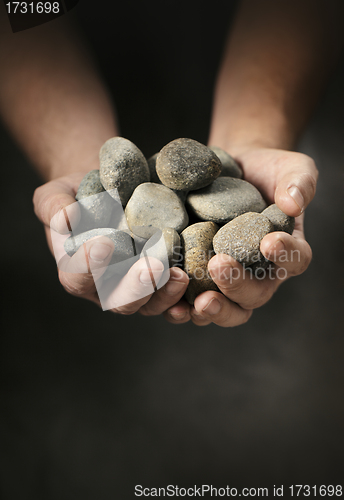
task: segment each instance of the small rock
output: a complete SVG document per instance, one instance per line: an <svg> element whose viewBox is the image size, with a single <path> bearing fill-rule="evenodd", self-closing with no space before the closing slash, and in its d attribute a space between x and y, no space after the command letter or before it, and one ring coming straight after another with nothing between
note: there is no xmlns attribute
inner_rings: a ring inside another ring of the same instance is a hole
<svg viewBox="0 0 344 500"><path fill-rule="evenodd" d="M168 260L169 267L176 266L182 262L182 257L180 237L176 230L172 228L164 228L161 234L159 230L147 241L142 250L142 256L154 257L162 261Z"/></svg>
<svg viewBox="0 0 344 500"><path fill-rule="evenodd" d="M156 162L156 171L159 178L164 185L172 189L179 190L192 190L199 189L208 185L220 175L221 169L221 163L215 153L206 146L194 140L186 138L181 138L173 141L164 146L158 155Z"/></svg>
<svg viewBox="0 0 344 500"><path fill-rule="evenodd" d="M111 239L115 243L115 248L109 265L121 262L134 256L134 247L132 237L125 232L110 228L101 228L99 229L95 229L67 238L64 244L64 249L69 256L73 256L82 245L91 239L98 236L105 236Z"/></svg>
<svg viewBox="0 0 344 500"><path fill-rule="evenodd" d="M159 153L157 153L151 157L147 160L150 172L150 176L151 182L159 184L162 184L156 172L156 159ZM189 191L185 191L173 189L171 190L176 193L183 203L185 203L188 192Z"/></svg>
<svg viewBox="0 0 344 500"><path fill-rule="evenodd" d="M150 181L150 175L148 165L144 156L137 146L127 139L120 137L115 137L105 142L100 151L100 180L103 186L106 190L117 189L124 207L135 189L139 184Z"/></svg>
<svg viewBox="0 0 344 500"><path fill-rule="evenodd" d="M209 146L210 149L217 155L221 162L222 166L220 177L228 176L227 177L243 178L243 172L241 168L237 162L224 150L217 146Z"/></svg>
<svg viewBox="0 0 344 500"><path fill-rule="evenodd" d="M274 231L283 231L292 234L295 226L295 218L287 215L282 211L278 208L276 204L272 204L261 213L266 216L272 223L274 227Z"/></svg>
<svg viewBox="0 0 344 500"><path fill-rule="evenodd" d="M106 192L100 181L99 170L92 170L85 175L80 184L75 198L78 202L80 208L81 214L80 220L76 229L79 233L89 230L101 227L108 227L110 220L114 202L112 198Z"/></svg>
<svg viewBox="0 0 344 500"><path fill-rule="evenodd" d="M148 165L150 173L150 182L160 184L161 182L156 172L156 160L159 153L156 153L147 160Z"/></svg>
<svg viewBox="0 0 344 500"><path fill-rule="evenodd" d="M103 186L100 181L99 169L95 169L87 173L83 178L80 183L75 199L78 201L82 199L105 191Z"/></svg>
<svg viewBox="0 0 344 500"><path fill-rule="evenodd" d="M227 223L236 217L247 212L260 212L267 206L259 191L252 184L240 179L229 177L220 177L207 187L188 194L187 201L187 207L198 217L202 220L212 221L221 224Z"/></svg>
<svg viewBox="0 0 344 500"><path fill-rule="evenodd" d="M187 227L181 234L181 238L184 254L184 270L188 275L190 279L185 295L186 300L192 305L196 297L203 292L209 290L220 291L208 273L208 263L214 252L212 243L214 236L218 230L218 226L212 222L200 222Z"/></svg>
<svg viewBox="0 0 344 500"><path fill-rule="evenodd" d="M125 212L128 224L133 233L144 238L150 238L158 229L162 230L167 227L175 229L178 232L182 231L188 224L188 215L184 206L180 199L172 190L161 184L147 183L143 183L136 188L126 207Z"/></svg>
<svg viewBox="0 0 344 500"><path fill-rule="evenodd" d="M249 212L239 216L229 222L218 231L215 236L213 242L214 249L216 254L225 254L230 255L240 263L246 266L258 265L262 267L266 267L267 263L265 258L260 251L260 243L264 236L273 231L273 225L268 218L261 214L253 212Z"/></svg>

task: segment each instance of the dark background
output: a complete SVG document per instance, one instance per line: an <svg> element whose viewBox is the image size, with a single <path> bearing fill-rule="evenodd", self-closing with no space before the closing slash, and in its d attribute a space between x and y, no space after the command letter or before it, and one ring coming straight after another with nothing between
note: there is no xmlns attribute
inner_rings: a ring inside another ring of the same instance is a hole
<svg viewBox="0 0 344 500"><path fill-rule="evenodd" d="M3 127L0 131L2 178L2 229L1 260L3 327L1 332L0 441L0 496L5 500L134 499L134 485L152 486L211 484L215 486L250 487L298 484L338 484L343 481L344 418L343 257L344 64L342 59L298 148L314 158L321 173L316 197L306 212L306 234L315 255L305 275L287 281L268 304L255 312L249 323L237 328L197 327L190 323L175 327L160 317L120 316L99 310L95 305L67 294L57 280L56 265L46 246L43 229L32 212L32 193L41 181ZM80 2L75 10L116 102L123 137L130 138L148 157L174 138L187 136L206 143L209 127L213 84L226 29L233 5L204 4L174 2L160 10L144 2L130 2L118 12L116 7L107 16L100 1L97 17L87 2Z"/></svg>

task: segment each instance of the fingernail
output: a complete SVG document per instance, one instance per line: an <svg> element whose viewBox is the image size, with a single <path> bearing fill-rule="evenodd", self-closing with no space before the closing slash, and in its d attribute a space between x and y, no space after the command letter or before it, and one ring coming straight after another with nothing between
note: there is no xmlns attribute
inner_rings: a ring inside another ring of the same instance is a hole
<svg viewBox="0 0 344 500"><path fill-rule="evenodd" d="M186 312L174 313L170 312L170 314L174 319L179 320L184 319L186 315Z"/></svg>
<svg viewBox="0 0 344 500"><path fill-rule="evenodd" d="M140 272L139 279L141 283L146 285L148 284L152 284L152 279L151 272L148 270L144 270Z"/></svg>
<svg viewBox="0 0 344 500"><path fill-rule="evenodd" d="M165 288L165 292L169 295L175 295L181 292L182 288L186 286L187 285L183 282L177 281L170 281L166 283Z"/></svg>
<svg viewBox="0 0 344 500"><path fill-rule="evenodd" d="M106 260L106 259L110 254L112 250L112 248L108 245L100 243L97 243L93 244L89 252L89 256L92 261L98 262L102 262Z"/></svg>
<svg viewBox="0 0 344 500"><path fill-rule="evenodd" d="M219 301L215 298L213 298L207 305L202 311L207 314L211 315L215 315L219 313L221 308L221 305Z"/></svg>
<svg viewBox="0 0 344 500"><path fill-rule="evenodd" d="M288 193L293 199L300 209L302 214L304 207L304 200L303 196L301 192L297 186L293 185L294 186L290 186L287 190Z"/></svg>

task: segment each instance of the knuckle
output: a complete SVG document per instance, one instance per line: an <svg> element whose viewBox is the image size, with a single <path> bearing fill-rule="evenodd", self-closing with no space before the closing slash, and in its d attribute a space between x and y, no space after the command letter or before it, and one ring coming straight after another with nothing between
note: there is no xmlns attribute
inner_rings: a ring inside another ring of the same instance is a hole
<svg viewBox="0 0 344 500"><path fill-rule="evenodd" d="M44 205L45 207L47 197L44 197L44 191L45 185L41 185L35 189L33 194L32 201L34 209L34 213L35 213L37 217L42 218L42 212L44 212Z"/></svg>
<svg viewBox="0 0 344 500"><path fill-rule="evenodd" d="M73 282L73 280L69 278L68 279L68 274L62 274L59 270L59 279L61 284L67 293L77 297L83 297L87 292L87 286L89 280L82 282ZM93 285L93 281L92 279L92 283Z"/></svg>
<svg viewBox="0 0 344 500"><path fill-rule="evenodd" d="M78 286L74 286L74 285L69 283L64 280L64 282L61 282L62 285L65 290L66 291L70 294L77 297L82 297L85 293L85 292L82 288Z"/></svg>
<svg viewBox="0 0 344 500"><path fill-rule="evenodd" d="M317 177L308 172L303 172L305 173L301 174L301 179L306 187L308 191L311 198L311 200L314 196L316 191Z"/></svg>

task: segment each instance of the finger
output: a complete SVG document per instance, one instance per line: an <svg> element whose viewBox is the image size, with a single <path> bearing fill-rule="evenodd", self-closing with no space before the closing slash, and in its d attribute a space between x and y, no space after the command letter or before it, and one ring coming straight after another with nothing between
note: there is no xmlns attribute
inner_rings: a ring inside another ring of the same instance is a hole
<svg viewBox="0 0 344 500"><path fill-rule="evenodd" d="M168 282L161 288L155 292L147 303L142 307L141 307L139 312L144 315L158 315L170 308L180 300L184 294L188 285L189 279L185 272L178 268L176 267L170 269L170 276Z"/></svg>
<svg viewBox="0 0 344 500"><path fill-rule="evenodd" d="M33 198L33 202L35 214L44 225L49 226L56 231L62 234L66 234L76 226L80 219L80 212L78 204L75 200L76 191L83 174L79 173L74 175L51 181L37 188L34 193Z"/></svg>
<svg viewBox="0 0 344 500"><path fill-rule="evenodd" d="M176 324L180 324L188 322L191 318L190 311L191 307L189 303L185 299L181 299L178 303L163 313L165 319L171 323Z"/></svg>
<svg viewBox="0 0 344 500"><path fill-rule="evenodd" d="M192 319L196 324L201 325L209 324L211 322L222 327L231 327L238 326L247 322L250 318L252 314L253 310L243 309L237 304L229 300L223 295L217 292L211 291L203 293L196 298L194 305L194 309L191 313Z"/></svg>
<svg viewBox="0 0 344 500"><path fill-rule="evenodd" d="M162 262L155 258L149 257L147 258L142 258L135 263L112 292L109 301L113 306L111 308L112 312L128 315L135 313L145 304L149 301L156 288L156 283L158 283L163 273L164 269Z"/></svg>
<svg viewBox="0 0 344 500"><path fill-rule="evenodd" d="M290 235L284 232L273 232L265 236L261 242L260 249L264 256L269 260L275 263L278 267L275 271L276 276L281 279L288 276L296 276L302 274L308 267L312 258L312 251L310 246L304 238Z"/></svg>
<svg viewBox="0 0 344 500"><path fill-rule="evenodd" d="M254 274L250 269L245 270L242 265L230 256L223 254L218 254L211 258L208 265L209 272L212 278L220 290L227 298L236 303L242 308L250 310L260 307L270 299L280 283L280 280L275 277L274 273L268 270L261 275Z"/></svg>
<svg viewBox="0 0 344 500"><path fill-rule="evenodd" d="M114 248L114 243L108 238L102 236L90 240L82 245L74 255L70 258L66 255L63 262L59 262L59 278L61 283L66 290L73 295L80 296L88 296L96 293L95 280L99 279L101 275L105 272L106 268L110 261Z"/></svg>
<svg viewBox="0 0 344 500"><path fill-rule="evenodd" d="M313 198L315 194L318 175L318 171L314 162L311 158L305 155L298 153L292 157L288 156L280 169L280 174L277 178L277 183L275 191L275 202L280 209L288 215L295 217L303 213L305 209Z"/></svg>

